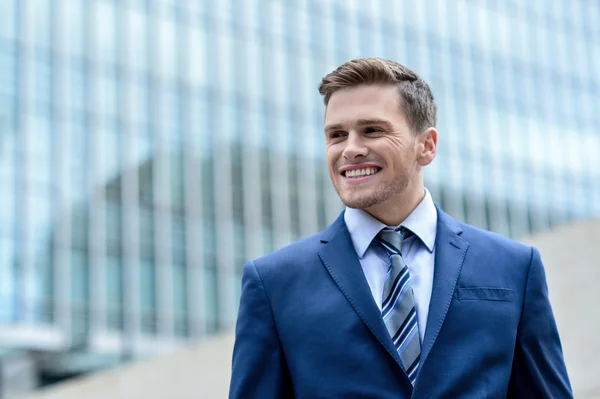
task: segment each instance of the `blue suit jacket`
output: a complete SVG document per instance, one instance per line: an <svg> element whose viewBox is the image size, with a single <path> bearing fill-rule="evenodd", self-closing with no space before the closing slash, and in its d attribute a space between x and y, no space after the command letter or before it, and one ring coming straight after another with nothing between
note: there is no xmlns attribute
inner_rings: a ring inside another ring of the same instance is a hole
<svg viewBox="0 0 600 399"><path fill-rule="evenodd" d="M556 325L548 298L545 274L538 250L456 221L438 209L438 219L433 290L422 350L421 369L414 389L407 378L364 275L342 215L322 233L300 241L245 265L233 358L230 398L386 398L568 398L572 396Z"/></svg>

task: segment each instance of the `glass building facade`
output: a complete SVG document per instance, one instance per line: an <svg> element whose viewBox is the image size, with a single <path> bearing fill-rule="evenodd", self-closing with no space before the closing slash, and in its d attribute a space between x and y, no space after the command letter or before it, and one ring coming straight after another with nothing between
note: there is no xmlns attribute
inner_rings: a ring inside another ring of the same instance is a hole
<svg viewBox="0 0 600 399"><path fill-rule="evenodd" d="M48 353L52 361L39 366L44 373L73 374L167 351L234 325L243 263L327 226L343 208L329 181L324 158L323 105L317 89L321 77L348 59L373 55L396 60L418 71L431 85L438 104L439 153L426 172L426 184L438 205L460 220L516 238L572 220L600 215L600 4L582 0L479 1L295 0L180 0L2 0L0 12L0 346Z"/></svg>

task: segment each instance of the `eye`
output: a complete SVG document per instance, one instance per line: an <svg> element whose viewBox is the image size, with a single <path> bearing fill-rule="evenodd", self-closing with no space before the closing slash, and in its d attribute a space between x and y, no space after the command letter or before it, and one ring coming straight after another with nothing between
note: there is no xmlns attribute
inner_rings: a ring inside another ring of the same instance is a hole
<svg viewBox="0 0 600 399"><path fill-rule="evenodd" d="M346 136L346 133L343 131L333 131L329 133L329 139L333 140L340 139Z"/></svg>
<svg viewBox="0 0 600 399"><path fill-rule="evenodd" d="M365 127L364 133L369 134L373 134L382 133L385 131L381 128L377 127L367 127L366 129Z"/></svg>

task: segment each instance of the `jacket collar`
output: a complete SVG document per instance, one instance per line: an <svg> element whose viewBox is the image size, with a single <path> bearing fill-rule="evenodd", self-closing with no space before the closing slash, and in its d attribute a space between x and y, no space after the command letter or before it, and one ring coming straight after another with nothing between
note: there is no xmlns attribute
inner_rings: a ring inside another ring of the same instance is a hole
<svg viewBox="0 0 600 399"><path fill-rule="evenodd" d="M423 199L419 204L404 221L400 224L408 229L423 242L429 252L433 252L434 248L437 228L437 210L433 201L431 195L427 189L425 189L425 195ZM375 237L386 225L378 220L362 209L346 208L344 215L344 220L352 239L355 251L361 260Z"/></svg>

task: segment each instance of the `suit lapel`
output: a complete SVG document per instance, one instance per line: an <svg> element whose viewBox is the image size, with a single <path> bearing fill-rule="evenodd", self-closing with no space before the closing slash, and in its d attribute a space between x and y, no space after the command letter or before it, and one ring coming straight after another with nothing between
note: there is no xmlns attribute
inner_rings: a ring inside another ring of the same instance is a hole
<svg viewBox="0 0 600 399"><path fill-rule="evenodd" d="M332 278L358 315L376 338L402 369L401 361L386 328L378 308L373 298L344 221L343 212L336 221L324 231L320 241L324 244L319 252L319 256ZM436 207L438 212L433 286L426 328L421 354L421 372L438 335L448 311L460 272L468 249L469 243L460 236L462 229L456 221ZM407 376L403 373L405 377L407 386L412 388Z"/></svg>
<svg viewBox="0 0 600 399"><path fill-rule="evenodd" d="M421 367L423 367L439 333L449 308L456 285L465 257L469 243L460 236L462 230L459 224L453 219L438 208L438 219L436 237L434 275L431 300L428 314L427 323L421 355Z"/></svg>
<svg viewBox="0 0 600 399"><path fill-rule="evenodd" d="M342 212L340 216L324 233L321 238L323 245L319 255L322 261L332 278L358 315L376 338L385 348L401 367L401 361L383 321L380 311L375 302L352 243L351 238L344 221ZM408 377L405 382L410 386Z"/></svg>

